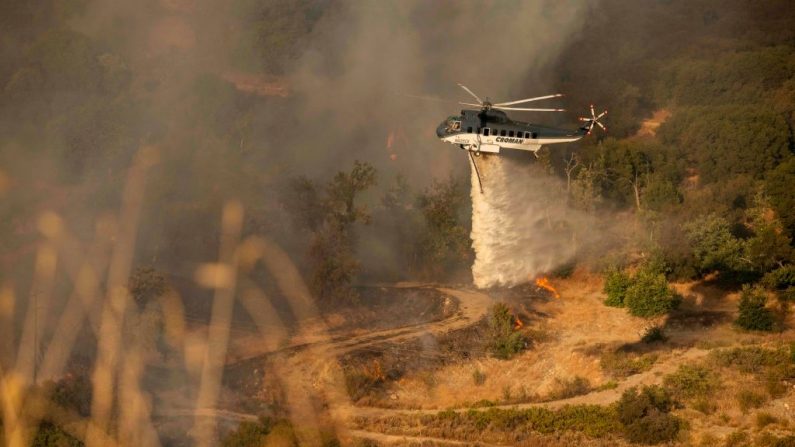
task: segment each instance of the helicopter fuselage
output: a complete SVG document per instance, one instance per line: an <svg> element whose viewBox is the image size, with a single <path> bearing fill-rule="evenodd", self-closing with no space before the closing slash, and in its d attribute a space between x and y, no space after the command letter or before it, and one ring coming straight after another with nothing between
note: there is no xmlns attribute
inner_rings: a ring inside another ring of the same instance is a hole
<svg viewBox="0 0 795 447"><path fill-rule="evenodd" d="M462 148L474 152L499 153L501 149L511 149L536 152L544 145L577 141L588 134L588 128L584 127L574 130L552 128L524 122L511 120L503 111L492 109L485 110L462 110L460 116L451 116L437 127L436 133L441 140L448 143L458 145Z"/></svg>

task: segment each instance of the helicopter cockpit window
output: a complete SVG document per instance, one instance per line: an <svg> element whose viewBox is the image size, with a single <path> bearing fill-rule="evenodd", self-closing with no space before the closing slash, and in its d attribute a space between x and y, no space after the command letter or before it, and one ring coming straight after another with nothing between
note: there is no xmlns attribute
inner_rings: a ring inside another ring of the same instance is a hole
<svg viewBox="0 0 795 447"><path fill-rule="evenodd" d="M500 135L502 136L506 136L506 129L505 131L504 129L500 131Z"/></svg>
<svg viewBox="0 0 795 447"><path fill-rule="evenodd" d="M514 137L514 132L515 131L511 130L508 132L508 136L510 137Z"/></svg>
<svg viewBox="0 0 795 447"><path fill-rule="evenodd" d="M483 136L489 136L490 132L490 129L486 127L487 128L483 128L482 131Z"/></svg>
<svg viewBox="0 0 795 447"><path fill-rule="evenodd" d="M470 126L471 127L467 127L467 133L471 133L473 132L473 128Z"/></svg>
<svg viewBox="0 0 795 447"><path fill-rule="evenodd" d="M531 138L535 139L537 138L537 134L536 132L532 132L531 134Z"/></svg>
<svg viewBox="0 0 795 447"><path fill-rule="evenodd" d="M461 121L457 118L459 117L451 117L447 119L446 130L447 133L451 133L459 131L461 127Z"/></svg>
<svg viewBox="0 0 795 447"><path fill-rule="evenodd" d="M530 138L530 133L528 132L524 132L524 138Z"/></svg>

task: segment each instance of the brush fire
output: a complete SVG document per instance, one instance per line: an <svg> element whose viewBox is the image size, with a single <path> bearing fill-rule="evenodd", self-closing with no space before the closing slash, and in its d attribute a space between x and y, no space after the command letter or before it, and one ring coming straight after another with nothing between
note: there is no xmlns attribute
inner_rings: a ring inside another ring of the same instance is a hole
<svg viewBox="0 0 795 447"><path fill-rule="evenodd" d="M553 287L551 283L547 277L540 277L535 280L535 284L539 287L544 289L552 293L556 298L560 298L559 292Z"/></svg>

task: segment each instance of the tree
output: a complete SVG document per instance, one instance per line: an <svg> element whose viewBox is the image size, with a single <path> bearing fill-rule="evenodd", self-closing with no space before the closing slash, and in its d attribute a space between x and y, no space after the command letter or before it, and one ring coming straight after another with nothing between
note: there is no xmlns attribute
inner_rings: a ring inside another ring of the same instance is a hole
<svg viewBox="0 0 795 447"><path fill-rule="evenodd" d="M624 392L616 405L619 420L623 427L626 438L632 443L654 444L674 440L682 425L681 421L670 413L674 406L674 402L665 389L658 386L644 386L639 392L635 387Z"/></svg>
<svg viewBox="0 0 795 447"><path fill-rule="evenodd" d="M773 170L769 172L765 181L765 190L769 197L770 202L777 215L781 220L783 226L790 238L795 237L795 188L792 187L793 178L795 178L795 157L791 157L779 165Z"/></svg>
<svg viewBox="0 0 795 447"><path fill-rule="evenodd" d="M491 309L489 320L489 346L492 353L495 357L502 359L508 359L525 348L525 340L523 334L515 329L515 324L516 318L505 303L496 303Z"/></svg>
<svg viewBox="0 0 795 447"><path fill-rule="evenodd" d="M466 264L472 259L471 242L469 236L470 230L466 218L471 215L469 207L468 193L463 183L451 177L446 181L435 181L431 187L417 197L417 207L424 219L425 225L425 231L419 239L419 247L418 252L420 256L422 269L426 275L438 277Z"/></svg>
<svg viewBox="0 0 795 447"><path fill-rule="evenodd" d="M747 330L770 331L773 329L773 324L774 320L771 311L766 308L767 297L764 290L758 286L751 286L746 284L743 287L738 307L739 312L738 317L735 321L736 325Z"/></svg>
<svg viewBox="0 0 795 447"><path fill-rule="evenodd" d="M791 239L785 234L783 226L773 211L767 198L762 191L758 191L753 200L753 206L746 210L747 225L754 234L744 242L744 247L745 258L757 272L763 273L779 267L792 260L793 252L791 245Z"/></svg>
<svg viewBox="0 0 795 447"><path fill-rule="evenodd" d="M651 318L664 315L676 308L680 300L678 295L669 286L664 274L651 271L640 270L633 279L626 291L624 302L631 315L647 318Z"/></svg>
<svg viewBox="0 0 795 447"><path fill-rule="evenodd" d="M608 295L605 301L605 305L613 307L624 307L626 292L632 283L631 278L626 273L619 269L611 269L606 276L603 290Z"/></svg>
<svg viewBox="0 0 795 447"><path fill-rule="evenodd" d="M742 244L730 231L730 226L727 220L714 214L695 219L684 225L684 229L693 248L693 253L702 272L714 270L729 271L743 269L742 254Z"/></svg>
<svg viewBox="0 0 795 447"><path fill-rule="evenodd" d="M360 266L354 254L354 236L353 225L358 222L369 223L370 216L366 207L356 205L357 196L376 183L376 171L371 165L356 160L350 172L340 171L322 188L312 181L304 177L299 177L291 181L282 201L295 222L311 232L312 236L308 251L310 274L310 284L315 295L322 301L334 301L349 302L356 299L357 294L351 286Z"/></svg>
<svg viewBox="0 0 795 447"><path fill-rule="evenodd" d="M789 264L766 273L762 279L761 283L768 289L776 292L779 300L783 302L790 302L795 301L795 265Z"/></svg>

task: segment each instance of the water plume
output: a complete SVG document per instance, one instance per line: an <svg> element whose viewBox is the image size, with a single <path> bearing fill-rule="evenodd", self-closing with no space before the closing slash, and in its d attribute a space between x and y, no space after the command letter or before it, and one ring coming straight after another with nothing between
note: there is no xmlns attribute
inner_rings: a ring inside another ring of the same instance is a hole
<svg viewBox="0 0 795 447"><path fill-rule="evenodd" d="M560 266L572 258L576 249L575 222L580 216L566 205L565 186L557 179L548 174L541 165L525 158L497 155L484 155L475 159L480 172L483 188L482 194L474 166L471 175L471 193L473 208L471 236L476 257L472 269L475 286L482 288L498 286L513 286Z"/></svg>

